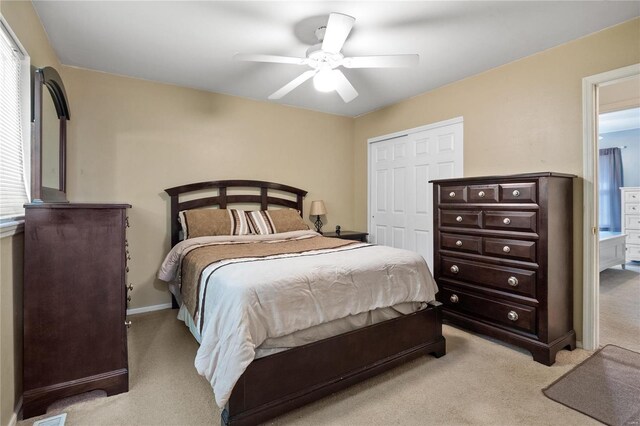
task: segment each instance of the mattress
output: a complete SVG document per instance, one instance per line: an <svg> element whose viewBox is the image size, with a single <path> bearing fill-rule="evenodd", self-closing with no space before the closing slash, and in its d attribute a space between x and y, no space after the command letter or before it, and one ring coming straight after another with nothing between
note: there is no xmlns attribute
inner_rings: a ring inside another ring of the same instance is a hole
<svg viewBox="0 0 640 426"><path fill-rule="evenodd" d="M263 357L331 337L391 319L419 311L427 307L427 303L411 302L406 302L390 307L380 308L342 318L314 326L304 330L299 330L284 336L266 339L256 350L255 359ZM202 339L199 330L185 305L181 303L177 318L184 322L196 340L200 343Z"/></svg>

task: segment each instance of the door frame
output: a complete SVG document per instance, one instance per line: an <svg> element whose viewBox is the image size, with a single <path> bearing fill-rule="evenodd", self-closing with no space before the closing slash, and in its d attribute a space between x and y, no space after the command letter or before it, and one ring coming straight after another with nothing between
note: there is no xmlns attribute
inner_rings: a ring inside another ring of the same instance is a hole
<svg viewBox="0 0 640 426"><path fill-rule="evenodd" d="M464 170L464 124L463 116L459 116L454 118L429 124L407 129L392 133L374 137L367 140L367 232L371 235L371 187L372 183L371 174L372 170L371 166L372 152L372 148L374 143L409 135L410 134L456 124L463 124L462 135L462 143L461 170ZM432 208L432 200L428 200L428 201Z"/></svg>
<svg viewBox="0 0 640 426"><path fill-rule="evenodd" d="M582 347L587 350L595 350L599 345L599 260L598 215L598 169L597 164L598 136L598 87L609 85L626 78L633 77L640 74L640 63L586 77L582 81L583 121L583 324Z"/></svg>

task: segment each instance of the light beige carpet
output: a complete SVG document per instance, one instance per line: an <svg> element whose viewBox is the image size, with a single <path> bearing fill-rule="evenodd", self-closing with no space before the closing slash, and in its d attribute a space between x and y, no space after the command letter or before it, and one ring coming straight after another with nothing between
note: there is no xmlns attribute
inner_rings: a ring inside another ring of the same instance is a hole
<svg viewBox="0 0 640 426"><path fill-rule="evenodd" d="M288 425L456 425L472 424L491 425L581 425L598 424L595 420L546 398L541 390L589 356L589 352L581 350L559 352L555 366L547 367L533 361L529 353L445 325L444 332L447 342L447 355L439 359L425 356L274 420L271 424ZM49 415L67 411L67 425L204 425L219 424L220 410L215 406L209 383L197 374L193 365L197 344L184 325L175 318L176 311L166 310L132 317L133 325L129 333L130 392L112 397L90 398L65 407L64 402L51 407ZM39 417L17 423L30 426Z"/></svg>
<svg viewBox="0 0 640 426"><path fill-rule="evenodd" d="M600 275L600 345L614 344L640 353L640 263L627 263L625 271L619 267L606 269Z"/></svg>

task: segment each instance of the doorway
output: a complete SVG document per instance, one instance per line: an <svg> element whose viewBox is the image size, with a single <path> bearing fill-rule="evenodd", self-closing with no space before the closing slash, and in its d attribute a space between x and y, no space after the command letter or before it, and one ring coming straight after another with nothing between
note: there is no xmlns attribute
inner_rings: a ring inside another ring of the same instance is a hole
<svg viewBox="0 0 640 426"><path fill-rule="evenodd" d="M599 101L603 93L607 92L606 88L622 83L630 79L637 78L640 74L640 63L630 66L585 78L583 80L583 134L584 138L583 161L584 180L583 195L584 208L583 249L583 347L588 350L594 350L600 346L600 269L613 261L608 256L610 241L601 241L599 177L599 116L600 108Z"/></svg>
<svg viewBox="0 0 640 426"><path fill-rule="evenodd" d="M599 346L614 344L636 351L640 351L640 75L616 81L599 89L598 102L598 172L599 254Z"/></svg>
<svg viewBox="0 0 640 426"><path fill-rule="evenodd" d="M463 176L463 118L459 117L453 119L374 138L368 140L368 232L372 243L415 251L423 256L431 270L433 270L433 200L431 180Z"/></svg>

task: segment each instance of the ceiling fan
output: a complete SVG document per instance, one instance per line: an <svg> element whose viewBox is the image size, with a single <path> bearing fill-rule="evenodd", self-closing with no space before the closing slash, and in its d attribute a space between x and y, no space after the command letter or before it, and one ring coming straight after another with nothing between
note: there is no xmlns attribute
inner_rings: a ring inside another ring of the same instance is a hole
<svg viewBox="0 0 640 426"><path fill-rule="evenodd" d="M341 13L331 13L326 26L319 27L315 33L319 43L312 46L308 49L305 58L259 54L234 54L234 59L242 61L281 63L300 65L308 65L312 69L303 73L269 96L268 99L280 99L309 79L313 78L314 86L317 90L325 92L336 90L346 104L357 97L358 93L342 72L338 68L342 66L346 68L388 68L417 66L420 56L416 54L382 55L374 56L346 57L340 52L355 22L355 18Z"/></svg>

